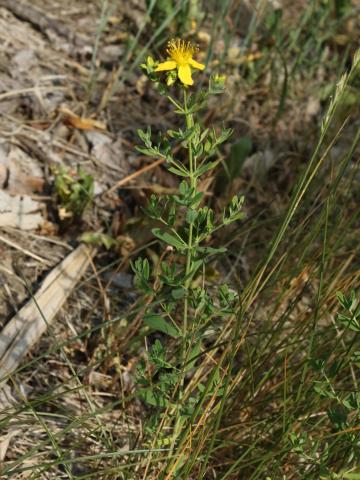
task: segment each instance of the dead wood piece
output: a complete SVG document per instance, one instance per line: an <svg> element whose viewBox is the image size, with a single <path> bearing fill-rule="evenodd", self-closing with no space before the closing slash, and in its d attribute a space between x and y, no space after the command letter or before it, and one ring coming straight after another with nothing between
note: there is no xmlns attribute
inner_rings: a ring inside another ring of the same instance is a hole
<svg viewBox="0 0 360 480"><path fill-rule="evenodd" d="M82 244L65 258L62 262L49 273L39 290L11 320L3 329L0 334L0 390L5 384L4 378L16 369L24 357L31 349L52 322L60 309L64 304L69 295L73 292L76 285L85 272L91 260L96 253L95 249Z"/></svg>

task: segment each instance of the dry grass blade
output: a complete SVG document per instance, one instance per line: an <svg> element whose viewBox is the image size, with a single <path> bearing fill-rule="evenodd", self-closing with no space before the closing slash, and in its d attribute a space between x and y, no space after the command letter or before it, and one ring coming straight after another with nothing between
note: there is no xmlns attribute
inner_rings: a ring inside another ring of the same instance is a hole
<svg viewBox="0 0 360 480"><path fill-rule="evenodd" d="M51 264L49 261L26 249L25 249L18 244L0 235L0 242L2 242L11 247L16 249L20 251L26 255L36 260L45 265L50 266Z"/></svg>

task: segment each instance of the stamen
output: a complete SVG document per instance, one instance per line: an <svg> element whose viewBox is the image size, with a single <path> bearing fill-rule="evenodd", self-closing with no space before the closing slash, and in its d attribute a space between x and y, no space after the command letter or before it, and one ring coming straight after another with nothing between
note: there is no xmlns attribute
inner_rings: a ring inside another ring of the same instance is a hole
<svg viewBox="0 0 360 480"><path fill-rule="evenodd" d="M173 39L168 42L167 50L166 50L170 57L175 57L173 56L180 57L186 57L186 58L190 57L199 50L199 46L195 45L191 43L193 42L182 40L178 38L177 39Z"/></svg>

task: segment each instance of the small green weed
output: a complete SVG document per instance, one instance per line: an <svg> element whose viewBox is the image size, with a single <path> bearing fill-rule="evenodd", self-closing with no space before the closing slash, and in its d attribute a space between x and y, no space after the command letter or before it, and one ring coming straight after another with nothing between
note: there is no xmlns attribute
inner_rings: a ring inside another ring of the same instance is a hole
<svg viewBox="0 0 360 480"><path fill-rule="evenodd" d="M87 174L79 165L75 174L62 166L55 171L55 178L54 185L59 204L58 210L59 216L61 220L74 221L81 217L87 205L92 201L94 193L94 180L92 176Z"/></svg>

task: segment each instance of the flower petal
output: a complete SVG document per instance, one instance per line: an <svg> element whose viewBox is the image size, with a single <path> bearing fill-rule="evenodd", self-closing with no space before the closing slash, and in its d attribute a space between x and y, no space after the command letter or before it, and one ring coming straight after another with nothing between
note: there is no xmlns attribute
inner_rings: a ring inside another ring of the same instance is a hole
<svg viewBox="0 0 360 480"><path fill-rule="evenodd" d="M198 62L191 58L188 61L189 64L193 67L200 70L204 70L205 69L205 65L202 64Z"/></svg>
<svg viewBox="0 0 360 480"><path fill-rule="evenodd" d="M171 60L160 63L155 70L156 72L163 71L173 70L177 67L177 63L175 61Z"/></svg>
<svg viewBox="0 0 360 480"><path fill-rule="evenodd" d="M191 74L191 69L189 64L184 64L186 65L180 65L178 68L178 76L182 83L186 85L193 85L194 82L193 81Z"/></svg>

